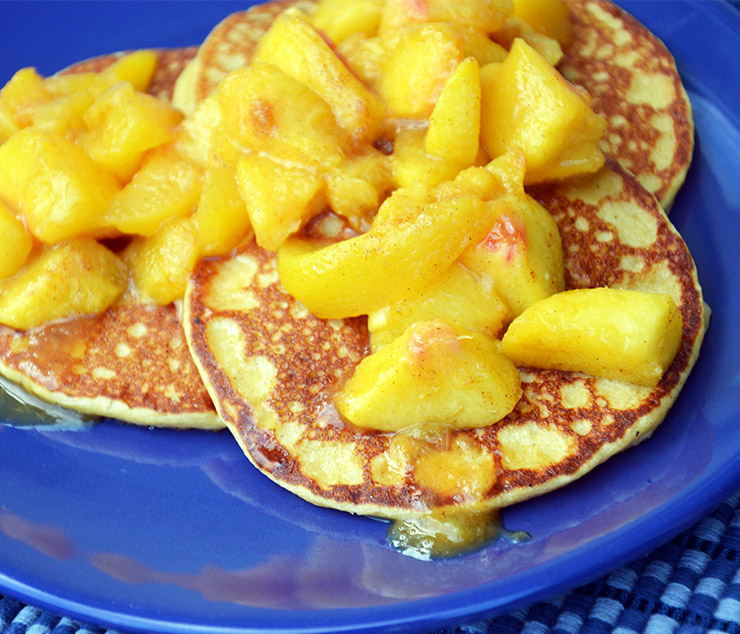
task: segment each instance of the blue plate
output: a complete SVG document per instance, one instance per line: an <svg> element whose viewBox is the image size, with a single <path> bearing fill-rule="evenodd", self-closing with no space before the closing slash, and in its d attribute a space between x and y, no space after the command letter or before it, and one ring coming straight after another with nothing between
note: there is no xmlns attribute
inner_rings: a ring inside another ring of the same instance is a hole
<svg viewBox="0 0 740 634"><path fill-rule="evenodd" d="M701 358L673 410L651 440L617 457L567 488L508 509L503 516L508 529L529 531L533 539L517 546L502 541L461 558L428 564L400 555L385 546L385 523L314 507L280 489L251 468L227 433L181 432L136 428L109 422L80 432L0 427L0 592L84 620L129 631L164 632L352 632L430 629L503 612L593 579L663 543L713 509L740 486L739 374L740 342L736 318L740 308L740 267L734 262L740 235L740 196L736 195L740 166L740 68L735 62L740 46L740 19L721 2L624 1L625 7L663 38L677 59L695 108L698 141L694 163L671 215L692 250L713 316ZM84 57L126 48L196 44L221 17L244 3L163 2L2 3L0 82L21 66L34 65L46 74Z"/></svg>

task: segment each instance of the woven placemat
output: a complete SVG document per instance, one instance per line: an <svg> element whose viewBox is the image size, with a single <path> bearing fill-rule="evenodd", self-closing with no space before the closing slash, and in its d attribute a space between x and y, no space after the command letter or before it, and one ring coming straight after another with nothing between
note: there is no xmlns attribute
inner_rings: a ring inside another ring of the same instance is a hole
<svg viewBox="0 0 740 634"><path fill-rule="evenodd" d="M740 634L740 492L723 503L716 511L699 522L692 528L658 549L594 582L508 614L470 624L437 631L433 634L602 634L608 632L615 634L676 634L723 633ZM24 604L9 597L0 597L0 634L120 634L115 630L107 630L79 623Z"/></svg>

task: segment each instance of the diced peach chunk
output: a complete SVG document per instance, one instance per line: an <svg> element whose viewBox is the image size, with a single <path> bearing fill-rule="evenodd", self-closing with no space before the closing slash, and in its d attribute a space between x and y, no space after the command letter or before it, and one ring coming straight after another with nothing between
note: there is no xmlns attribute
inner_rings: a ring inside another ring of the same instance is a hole
<svg viewBox="0 0 740 634"><path fill-rule="evenodd" d="M571 41L571 24L567 6L563 0L514 0L513 16L526 22L537 31L557 40L563 47Z"/></svg>
<svg viewBox="0 0 740 634"><path fill-rule="evenodd" d="M220 84L217 92L224 130L237 145L258 152L263 152L273 157L306 165L335 166L342 162L349 140L346 134L337 127L333 113L324 100L304 84L273 66L256 64L230 73Z"/></svg>
<svg viewBox="0 0 740 634"><path fill-rule="evenodd" d="M585 372L593 375L654 387L672 362L681 344L682 316L671 295L612 288L591 288L565 291L533 304L512 322L503 339L503 351L519 366Z"/></svg>
<svg viewBox="0 0 740 634"><path fill-rule="evenodd" d="M398 117L429 117L448 77L452 74L464 57L464 41L462 35L450 25L443 23L433 23L409 26L395 49L391 51L387 60L383 67L378 89L382 97L386 100L392 114Z"/></svg>
<svg viewBox="0 0 740 634"><path fill-rule="evenodd" d="M251 235L251 224L245 203L239 191L234 164L214 162L205 169L198 206L192 217L195 224L203 256L226 254Z"/></svg>
<svg viewBox="0 0 740 634"><path fill-rule="evenodd" d="M149 236L154 234L163 223L172 218L186 216L194 212L200 196L201 178L201 170L167 147L155 150L150 154L128 184L117 193L106 213L107 222L122 233Z"/></svg>
<svg viewBox="0 0 740 634"><path fill-rule="evenodd" d="M394 141L394 151L390 159L394 181L397 187L409 187L421 184L430 189L442 183L455 178L461 168L469 166L452 159L435 156L426 151L426 129L409 126L398 131Z"/></svg>
<svg viewBox="0 0 740 634"><path fill-rule="evenodd" d="M463 167L467 167L473 164L479 152L481 94L478 61L470 56L462 62L448 79L430 116L429 125L425 138L425 148L427 153L456 163Z"/></svg>
<svg viewBox="0 0 740 634"><path fill-rule="evenodd" d="M482 96L481 135L484 146L493 158L519 146L525 154L527 165L526 184L564 178L573 175L595 172L604 164L604 156L598 145L606 126L606 120L592 111L588 97L571 85L540 55L521 39L516 39L505 61L493 67L486 66L481 71Z"/></svg>
<svg viewBox="0 0 740 634"><path fill-rule="evenodd" d="M122 81L131 83L136 91L143 92L149 88L157 68L158 58L156 51L143 49L123 55L101 73L101 78L106 88Z"/></svg>
<svg viewBox="0 0 740 634"><path fill-rule="evenodd" d="M84 114L84 120L89 130L89 135L84 139L83 147L94 160L116 175L121 182L127 182L139 167L145 151L173 140L175 127L182 119L182 115L168 104L144 93L136 92L130 83L120 82L106 91L95 100Z"/></svg>
<svg viewBox="0 0 740 634"><path fill-rule="evenodd" d="M277 265L280 278L285 288L319 318L342 318L370 313L409 294L417 292L434 283L467 246L484 235L490 219L483 213L481 200L474 196L461 196L454 199L420 205L398 207L378 214L371 230L354 238L328 245L295 237L287 239L278 251ZM378 283L380 274L387 283Z"/></svg>
<svg viewBox="0 0 740 634"><path fill-rule="evenodd" d="M2 283L2 292L0 296L0 323L21 330L27 330L55 320L81 315L102 313L120 297L128 285L128 269L118 256L91 238L72 238L53 247L47 247L15 276Z"/></svg>
<svg viewBox="0 0 740 634"><path fill-rule="evenodd" d="M360 427L385 431L398 431L406 427L426 425L442 425L452 428L474 428L488 426L500 420L514 409L522 393L519 371L501 352L499 343L491 338L452 326L440 320L414 323L399 337L381 350L364 358L350 379L334 397L337 410L351 423Z"/></svg>
<svg viewBox="0 0 740 634"><path fill-rule="evenodd" d="M149 238L137 238L127 247L123 257L130 265L135 288L144 301L150 301L160 305L165 305L182 298L186 289L188 278L201 254L196 226L191 218L175 218Z"/></svg>
<svg viewBox="0 0 740 634"><path fill-rule="evenodd" d="M333 43L338 44L351 35L357 33L368 35L374 35L379 25L383 0L355 0L351 3L344 0L320 0L310 15L310 21L316 28L327 36Z"/></svg>
<svg viewBox="0 0 740 634"><path fill-rule="evenodd" d="M118 184L113 176L90 159L86 153L72 142L62 137L44 134L32 128L25 128L16 133L0 147L0 196L22 214L31 233L41 241L51 244L79 235L101 236L110 233L110 225L105 221L104 214L118 190Z"/></svg>
<svg viewBox="0 0 740 634"><path fill-rule="evenodd" d="M389 157L373 151L348 160L339 167L329 170L326 176L328 202L334 212L344 217L356 230L365 232L369 227L375 213L387 193L392 188L393 178Z"/></svg>
<svg viewBox="0 0 740 634"><path fill-rule="evenodd" d="M52 97L44 83L44 78L33 68L23 68L16 72L0 91L0 103L6 106L19 126L24 127L30 124L29 113L33 108L49 101Z"/></svg>
<svg viewBox="0 0 740 634"><path fill-rule="evenodd" d="M518 315L531 304L564 289L564 270L561 240L557 225L546 209L533 199L522 192L521 194L507 194L492 202L487 203L490 215L494 220L486 237L476 245L468 247L461 257L461 262L476 274L488 276L514 314Z"/></svg>
<svg viewBox="0 0 740 634"><path fill-rule="evenodd" d="M370 314L368 318L372 351L376 352L402 334L407 327L416 322L438 319L472 332L476 332L498 338L512 317L511 311L498 294L490 278L474 274L458 262L454 262L440 280L418 293L409 295Z"/></svg>
<svg viewBox="0 0 740 634"><path fill-rule="evenodd" d="M471 29L486 33L490 32L498 28L512 12L512 0L386 0L384 5L381 19L380 30L384 33L392 32L407 24L422 22L446 22L454 24L457 29Z"/></svg>
<svg viewBox="0 0 740 634"><path fill-rule="evenodd" d="M11 209L0 200L0 279L15 275L23 266L27 260L33 246L33 240L23 223Z"/></svg>
<svg viewBox="0 0 740 634"><path fill-rule="evenodd" d="M321 35L308 21L304 13L296 9L289 9L282 13L261 40L253 58L254 64L273 64L290 76L308 86L328 104L339 126L345 130L355 145L374 141L380 131L386 108L384 103L358 80Z"/></svg>
<svg viewBox="0 0 740 634"><path fill-rule="evenodd" d="M322 210L326 201L323 179L312 170L295 166L284 165L264 155L250 154L241 159L237 166L237 180L242 197L245 201L250 220L255 233L257 244L270 251L276 251L289 236L297 231L313 216Z"/></svg>
<svg viewBox="0 0 740 634"><path fill-rule="evenodd" d="M65 137L76 142L79 137L86 132L86 126L84 116L88 108L92 105L94 98L92 91L82 90L70 94L56 97L34 109L29 115L31 125L38 131Z"/></svg>

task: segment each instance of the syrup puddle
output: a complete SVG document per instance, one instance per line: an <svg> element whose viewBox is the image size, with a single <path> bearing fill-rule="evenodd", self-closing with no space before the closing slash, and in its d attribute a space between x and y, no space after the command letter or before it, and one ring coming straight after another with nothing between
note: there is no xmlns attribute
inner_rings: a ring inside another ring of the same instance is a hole
<svg viewBox="0 0 740 634"><path fill-rule="evenodd" d="M0 376L0 423L8 426L26 428L35 427L65 431L87 429L98 423L101 419L96 416L80 414L56 404L49 403L35 396L28 393L20 387Z"/></svg>
<svg viewBox="0 0 740 634"><path fill-rule="evenodd" d="M467 511L454 513L446 513L433 512L420 517L407 520L397 520L392 523L387 536L387 542L398 551L407 556L426 561L454 557L475 551L498 539L504 539L512 543L520 543L532 537L524 531L509 531L504 528L499 512L495 510L482 512Z"/></svg>

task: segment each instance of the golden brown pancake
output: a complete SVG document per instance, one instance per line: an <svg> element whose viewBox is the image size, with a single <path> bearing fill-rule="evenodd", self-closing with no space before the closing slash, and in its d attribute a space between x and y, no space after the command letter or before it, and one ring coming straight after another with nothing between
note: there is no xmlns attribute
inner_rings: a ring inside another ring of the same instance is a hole
<svg viewBox="0 0 740 634"><path fill-rule="evenodd" d="M185 428L222 429L223 425L215 410L189 354L175 306L155 306L128 302L109 309L103 315L74 318L22 333L0 325L0 374L39 397L82 413L115 418L139 425ZM195 49L158 50L158 65L149 92L169 100L175 80L184 65L195 53ZM101 71L121 55L115 53L82 62L63 72Z"/></svg>
<svg viewBox="0 0 740 634"><path fill-rule="evenodd" d="M608 0L567 0L574 34L558 67L569 80L586 88L594 99L593 110L607 117L608 127L602 145L602 150L632 172L646 189L655 194L665 210L669 209L690 165L693 148L693 122L691 106L673 58L662 42L640 23ZM315 0L281 0L258 5L248 10L231 14L213 29L199 49L198 54L178 80L174 97L174 104L186 113L190 113L197 103L209 95L229 71L247 64L259 38L269 27L276 16L287 7L296 5L308 12Z"/></svg>
<svg viewBox="0 0 740 634"><path fill-rule="evenodd" d="M191 358L174 305L164 307L131 303L109 309L100 316L85 316L47 325L22 334L0 326L0 374L43 399L82 413L109 417L147 426L216 429L224 427L214 409Z"/></svg>
<svg viewBox="0 0 740 634"><path fill-rule="evenodd" d="M218 411L252 463L275 482L313 503L356 513L392 518L409 518L433 510L491 510L538 495L572 481L616 453L649 435L667 414L696 359L708 318L691 256L654 197L614 161L592 177L531 191L556 219L562 235L567 288L607 286L670 293L684 317L681 350L655 389L574 373L521 368L524 394L515 411L502 421L479 430L408 429L395 433L358 431L343 423L332 406L331 393L348 378L367 351L368 338L365 319L323 321L315 318L280 286L273 256L252 243L233 257L201 262L193 276L184 305L184 324L190 348Z"/></svg>
<svg viewBox="0 0 740 634"><path fill-rule="evenodd" d="M571 18L573 39L565 49L559 68L567 79L586 88L592 97L594 111L606 115L608 128L601 146L606 155L615 158L636 176L637 180L649 191L654 193L665 209L669 209L690 165L693 149L693 122L691 105L671 54L662 43L634 18L607 0L567 0Z"/></svg>

